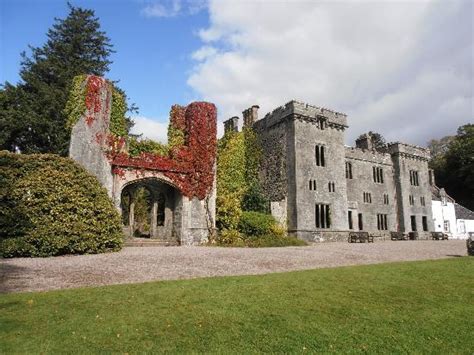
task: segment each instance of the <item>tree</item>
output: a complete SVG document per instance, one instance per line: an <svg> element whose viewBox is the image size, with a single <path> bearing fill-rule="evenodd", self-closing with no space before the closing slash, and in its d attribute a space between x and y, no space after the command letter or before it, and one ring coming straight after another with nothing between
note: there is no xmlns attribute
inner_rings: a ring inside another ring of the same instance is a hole
<svg viewBox="0 0 474 355"><path fill-rule="evenodd" d="M382 150L386 145L386 141L384 137L380 134L376 132L370 131L367 134L372 137L371 138L372 144L374 149L377 150ZM361 134L358 138L358 140L364 138L365 134Z"/></svg>
<svg viewBox="0 0 474 355"><path fill-rule="evenodd" d="M66 126L66 117L63 111L73 79L76 75L85 74L91 74L102 76L109 70L109 66L112 62L109 58L110 54L114 52L110 40L100 28L99 20L95 16L93 10L79 8L69 4L69 15L64 19L55 19L55 24L48 30L46 43L41 47L30 47L32 53L29 57L23 51L20 74L21 82L16 86L6 83L0 91L0 149L6 149L12 151L19 149L23 152L28 153L39 152L43 153L48 152L66 155L68 151L70 133Z"/></svg>
<svg viewBox="0 0 474 355"><path fill-rule="evenodd" d="M437 185L445 188L448 194L454 198L459 203L470 209L474 209L474 124L467 124L458 128L457 135L449 139L445 136L442 140L450 140L440 153L434 155L430 163L430 167L434 169Z"/></svg>

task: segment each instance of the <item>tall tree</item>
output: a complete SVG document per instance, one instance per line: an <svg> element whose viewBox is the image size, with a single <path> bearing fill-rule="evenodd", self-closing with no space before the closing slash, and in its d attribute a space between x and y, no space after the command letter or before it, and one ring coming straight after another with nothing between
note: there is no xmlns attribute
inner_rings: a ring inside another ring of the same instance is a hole
<svg viewBox="0 0 474 355"><path fill-rule="evenodd" d="M467 124L458 128L457 135L451 138L447 144L443 149L444 151L434 156L430 162L430 167L434 169L437 185L446 189L447 193L455 199L459 203L470 209L474 210L474 124Z"/></svg>
<svg viewBox="0 0 474 355"><path fill-rule="evenodd" d="M0 149L14 150L19 149L24 153L41 152L48 152L66 155L68 151L70 133L66 128L66 118L63 112L73 78L80 74L92 74L102 76L109 70L110 60L110 54L114 52L110 40L100 28L100 24L93 11L69 5L69 15L64 19L55 19L54 25L48 30L46 43L41 47L30 47L31 53L30 57L23 51L20 74L21 82L16 86L6 83L0 92Z"/></svg>

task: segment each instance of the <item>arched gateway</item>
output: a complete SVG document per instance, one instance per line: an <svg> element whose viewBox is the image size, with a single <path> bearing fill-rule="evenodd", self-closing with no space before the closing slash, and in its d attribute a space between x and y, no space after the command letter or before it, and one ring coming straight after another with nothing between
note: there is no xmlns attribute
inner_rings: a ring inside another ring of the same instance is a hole
<svg viewBox="0 0 474 355"><path fill-rule="evenodd" d="M186 107L173 106L170 119L171 132L178 132L182 139L180 144L172 146L166 154L159 154L144 152L138 155L129 154L127 137L120 136L113 129L116 125L113 114L115 93L112 85L103 78L87 75L81 84L85 94L84 101L85 111L72 127L69 156L94 174L107 190L117 208L122 214L125 235L129 237L147 237L164 241L171 244L190 245L200 244L206 241L215 228L215 168L216 146L216 110L213 104L202 102L192 103ZM146 202L140 204L141 210L137 212L136 205L137 198Z"/></svg>

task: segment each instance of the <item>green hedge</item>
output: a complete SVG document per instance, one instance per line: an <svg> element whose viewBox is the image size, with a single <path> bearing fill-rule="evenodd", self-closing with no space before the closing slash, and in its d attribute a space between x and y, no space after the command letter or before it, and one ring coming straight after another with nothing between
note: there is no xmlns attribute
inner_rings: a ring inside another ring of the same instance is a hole
<svg viewBox="0 0 474 355"><path fill-rule="evenodd" d="M220 246L245 247L271 247L294 246L302 246L308 244L296 238L287 236L284 228L278 224L274 218L269 214L259 212L247 211L243 211L238 224L238 229L225 229L221 231L218 237L218 241Z"/></svg>
<svg viewBox="0 0 474 355"><path fill-rule="evenodd" d="M29 256L48 256L68 254L96 253L119 250L123 242L120 217L108 196L106 191L93 176L69 159L47 154L24 155L0 152L0 254L4 257Z"/></svg>

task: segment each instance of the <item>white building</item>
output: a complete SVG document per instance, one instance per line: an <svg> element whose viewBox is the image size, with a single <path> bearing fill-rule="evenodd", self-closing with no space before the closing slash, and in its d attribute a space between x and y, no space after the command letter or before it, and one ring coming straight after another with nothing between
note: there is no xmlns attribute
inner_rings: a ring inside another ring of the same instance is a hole
<svg viewBox="0 0 474 355"><path fill-rule="evenodd" d="M442 232L448 235L450 239L466 239L469 237L469 233L474 233L474 212L458 204L447 194L443 188L432 185L432 210L435 232Z"/></svg>

